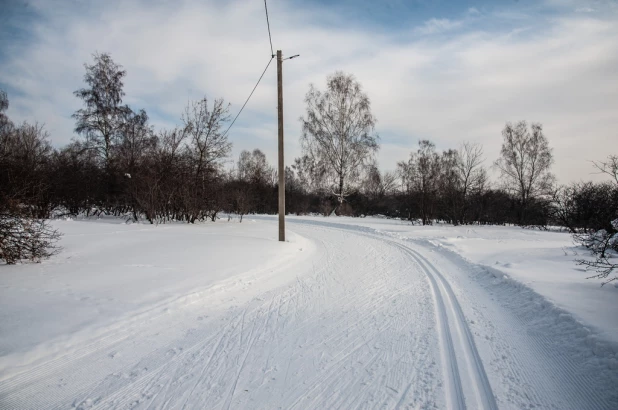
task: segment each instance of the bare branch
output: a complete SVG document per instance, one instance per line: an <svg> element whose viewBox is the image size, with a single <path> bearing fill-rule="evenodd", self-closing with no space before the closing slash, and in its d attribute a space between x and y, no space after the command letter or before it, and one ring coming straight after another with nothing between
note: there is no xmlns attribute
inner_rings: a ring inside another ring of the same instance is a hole
<svg viewBox="0 0 618 410"><path fill-rule="evenodd" d="M360 83L356 81L352 75L338 72L327 78L327 91L321 92L312 85L305 98L306 107L306 118L301 118L303 129L301 142L304 154L316 163L324 165L327 169L326 175L332 179L331 189L341 204L349 194L353 186L359 179L362 172L379 148L378 143L379 137L374 133L375 119L372 113L368 96L362 91Z"/></svg>

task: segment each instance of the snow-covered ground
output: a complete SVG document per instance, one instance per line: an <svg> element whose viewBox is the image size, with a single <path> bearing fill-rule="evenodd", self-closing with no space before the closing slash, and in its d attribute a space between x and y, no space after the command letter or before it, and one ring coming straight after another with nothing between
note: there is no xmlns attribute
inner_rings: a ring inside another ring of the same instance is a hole
<svg viewBox="0 0 618 410"><path fill-rule="evenodd" d="M221 221L196 225L128 225L116 220L53 222L63 234L63 252L44 263L0 267L0 409L91 408L466 408L553 408L557 409L618 408L618 318L611 313L618 302L618 289L589 279L573 263L575 248L567 234L498 227L417 227L400 221L372 218L288 217L288 243L276 242L276 218L268 216L248 216L242 223Z"/></svg>
<svg viewBox="0 0 618 410"><path fill-rule="evenodd" d="M499 272L517 284L524 284L544 297L554 305L571 313L580 321L593 328L605 338L618 343L618 317L615 313L615 309L618 304L618 283L614 282L601 288L602 280L586 279L594 274L577 265L576 260L590 258L590 252L574 243L571 236L565 232L497 226L453 226L449 225L415 226L406 221L376 218L345 218L339 217L330 219L331 224L343 224L370 228L373 232L386 234L408 241L414 241L419 244L445 248L473 263L485 267L494 274ZM295 218L312 221L316 218Z"/></svg>

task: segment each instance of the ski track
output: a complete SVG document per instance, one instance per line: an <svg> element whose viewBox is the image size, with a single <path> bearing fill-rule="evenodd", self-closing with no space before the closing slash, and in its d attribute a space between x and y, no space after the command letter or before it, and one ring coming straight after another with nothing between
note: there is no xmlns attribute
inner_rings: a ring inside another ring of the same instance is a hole
<svg viewBox="0 0 618 410"><path fill-rule="evenodd" d="M457 299L449 283L439 271L426 259L417 252L395 242L389 241L393 245L401 248L413 258L423 269L432 283L432 288L439 306L445 310L442 300L446 298L450 313L447 328L453 326L456 330L460 343L465 351L464 358L468 373L473 381L472 388L474 389L477 402L474 408L497 409L497 404L488 379L481 359L478 353L474 339L467 324L465 317ZM451 362L457 362L452 344L449 330L445 330L443 344L451 346L443 348L449 351L448 359L453 381L453 394L456 398L457 402L448 407L455 408L465 408L465 402L462 397L461 388L461 380L455 380L460 378L457 366ZM446 318L447 314L445 313L440 315Z"/></svg>
<svg viewBox="0 0 618 410"><path fill-rule="evenodd" d="M289 284L257 294L247 303L232 304L223 312L203 311L199 299L217 298L242 290L242 282L233 281L212 291L204 291L187 303L174 302L109 329L106 335L91 343L76 347L65 354L0 382L0 409L35 408L123 409L128 408L255 408L392 407L435 408L441 401L439 359L435 347L437 339L432 329L435 319L428 285L413 265L403 269L405 256L378 240L358 239L358 235L330 230L315 234L320 248L307 269L291 273ZM338 244L362 240L361 249L356 246L340 251ZM195 321L204 314L211 315L207 320Z"/></svg>
<svg viewBox="0 0 618 410"><path fill-rule="evenodd" d="M364 229L335 224L295 221L299 232L318 244L316 252L305 268L289 264L233 278L212 287L157 306L111 326L96 339L0 382L0 409L139 409L332 408L497 409L499 404L514 408L527 401L549 408L561 408L542 396L543 391L568 396L568 389L582 390L586 409L612 408L610 403L592 394L590 381L578 375L575 363L552 352L547 338L531 343L528 355L510 354L502 366L493 359L484 365L472 331L448 275L418 246ZM552 381L538 383L530 357L537 355L558 366L564 386ZM236 294L251 291L250 280L260 280L262 274L287 277L287 284L262 289L236 302ZM487 364L494 374L499 371L520 387L511 386L498 402L486 371ZM491 348L495 355L513 351L508 339L512 335L487 323L488 331L495 337ZM513 329L526 329L523 320L513 320Z"/></svg>
<svg viewBox="0 0 618 410"><path fill-rule="evenodd" d="M496 358L491 361L493 366L498 366L503 373L504 383L507 388L507 398L513 401L525 400L532 407L563 409L618 409L618 394L614 391L618 381L618 373L615 366L609 368L601 363L593 364L585 358L582 352L558 336L544 332L532 323L537 314L532 317L519 313L512 315L502 315L498 321L494 311L482 305L487 333L486 338L491 341L490 347ZM550 305L527 289L524 298L516 299L516 303L540 303L540 310ZM481 291L489 292L492 301L497 298L507 298L492 288L494 282L488 282ZM575 327L585 335L589 330L574 322L566 322L566 326ZM514 348L515 342L521 343L524 338L526 350ZM517 381L523 388L513 389L513 381ZM453 255L441 254L443 262ZM469 270L484 270L470 265ZM476 307L472 304L474 311L478 311L481 306ZM543 317L543 313L539 311L537 317ZM555 320L561 321L559 312ZM538 377L540 373L550 377ZM588 352L594 357L596 353Z"/></svg>
<svg viewBox="0 0 618 410"><path fill-rule="evenodd" d="M497 409L498 407L478 351L462 310L452 289L448 282L435 266L417 252L404 245L392 240L380 238L384 241L406 253L423 270L431 284L431 288L437 311L437 325L442 353L443 369L447 384L447 407L451 409L464 409L468 406L481 409ZM466 368L469 378L472 382L468 388L471 392L467 401L463 390L459 367L462 363ZM457 336L457 343L463 354L457 355L455 351L455 342L453 342L453 335ZM356 234L376 239L378 236L363 233ZM470 396L474 395L474 401Z"/></svg>
<svg viewBox="0 0 618 410"><path fill-rule="evenodd" d="M485 358L492 369L492 383L500 382L501 393L500 408L603 409L618 409L618 395L615 391L618 375L615 363L607 365L600 361L587 359L586 355L596 356L595 352L582 353L566 340L531 323L537 315L530 316L518 310L508 310L508 304L535 303L543 310L549 303L526 288L519 297L514 299L512 294L502 294L492 288L493 283L470 281L470 272L487 272L483 268L463 260L452 252L435 252L435 246L429 246L426 242L406 239L402 240L370 228L328 222L310 221L296 221L301 224L324 226L353 231L359 235L385 240L396 246L402 246L432 269L445 286L445 292L450 293L457 306L456 310L471 348L475 346L473 337L450 283L445 277L445 272L453 272L450 277L466 278L468 282L467 291L474 290L473 295L463 294L472 311L485 327L486 333L484 339ZM486 391L477 391L477 399L480 394L486 408L496 408L495 396L490 396L491 388L478 351L474 348L471 355L467 354L461 355L469 361L473 357L477 370L475 387ZM567 322L566 326L574 327L583 334L588 334L588 328L573 322ZM506 303L507 308L495 304L500 297L511 298ZM428 259L429 254L440 262L439 267ZM474 296L482 296L482 302L474 301ZM490 296L491 306L486 304Z"/></svg>

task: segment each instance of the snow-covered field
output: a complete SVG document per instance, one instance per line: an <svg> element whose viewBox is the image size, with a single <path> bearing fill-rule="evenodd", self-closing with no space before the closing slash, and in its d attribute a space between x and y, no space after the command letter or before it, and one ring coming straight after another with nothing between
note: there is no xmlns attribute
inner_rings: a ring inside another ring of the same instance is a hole
<svg viewBox="0 0 618 410"><path fill-rule="evenodd" d="M242 223L221 221L196 225L128 225L119 220L59 221L54 223L63 234L63 252L44 263L0 267L0 409L137 408L237 409L310 408L493 408L618 409L618 315L612 314L618 303L618 289L610 285L602 288L574 265L576 249L567 234L506 227L417 227L400 221L372 218L288 217L288 243L276 242L276 218L267 216L248 216Z"/></svg>

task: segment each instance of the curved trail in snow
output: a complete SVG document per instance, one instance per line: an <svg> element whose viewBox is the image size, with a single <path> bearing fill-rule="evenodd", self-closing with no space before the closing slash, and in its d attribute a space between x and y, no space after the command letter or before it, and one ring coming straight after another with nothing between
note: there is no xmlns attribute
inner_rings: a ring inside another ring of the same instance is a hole
<svg viewBox="0 0 618 410"><path fill-rule="evenodd" d="M563 370L574 363L556 359L525 338L526 328L479 288L465 288L480 299L472 305L459 280L453 281L455 269L468 269L462 264L454 267L442 257L412 243L379 234L368 228L352 227L328 222L296 220L290 228L315 244L314 252L299 259L248 274L242 272L207 289L156 306L105 329L97 340L82 344L0 382L0 408L75 409L179 409L294 408L298 409L343 408L451 409L552 408L611 409L615 403L590 389L590 380L568 374L548 380L552 370ZM554 367L536 372L535 354L545 356L541 363ZM477 306L487 308L489 313L475 311ZM578 389L576 396L568 396L568 390Z"/></svg>
<svg viewBox="0 0 618 410"><path fill-rule="evenodd" d="M450 323L456 328L450 333L459 336L453 338L467 408L505 408L618 409L618 392L614 389L618 382L617 355L601 343L597 348L596 339L583 324L568 319L568 313L560 310L547 310L548 301L521 284L493 287L501 284L503 275L496 276L483 268L466 261L449 251L443 251L422 241L402 239L365 226L336 222L298 219L296 223L351 231L366 237L379 239L403 250L422 267L432 283L436 282L441 294L436 298L445 299ZM477 322L467 319L451 284L453 277L458 277L459 293L468 305L468 314L472 311ZM455 368L449 363L450 355L445 356L445 381L455 377ZM450 407L460 406L457 381L453 381L448 394L456 399ZM483 346L484 366L473 332ZM542 311L531 311L527 305L538 306ZM484 369L491 364L491 378ZM476 330L471 330L468 322L474 324ZM447 345L442 351L451 351Z"/></svg>
<svg viewBox="0 0 618 410"><path fill-rule="evenodd" d="M29 408L89 408L112 409L137 408L314 408L337 407L345 408L386 406L403 408L444 406L437 336L434 329L435 319L431 293L422 273L398 250L379 240L359 237L348 232L309 228L304 234L315 243L317 250L304 259L250 275L241 274L190 297L154 307L146 312L109 328L93 342L82 344L0 382L0 409Z"/></svg>
<svg viewBox="0 0 618 410"><path fill-rule="evenodd" d="M442 354L443 367L447 386L447 399L446 404L449 409L464 409L468 407L478 409L498 409L496 400L472 335L461 307L448 281L431 262L426 259L418 252L403 244L391 239L383 238L364 232L356 232L357 235L381 240L402 251L410 257L412 261L422 268L430 283L437 313L437 326ZM460 373L460 367L466 370L466 375L470 378L462 380ZM463 387L464 383L469 391L467 401ZM456 344L460 353L456 354ZM347 229L340 226L334 229Z"/></svg>
<svg viewBox="0 0 618 410"><path fill-rule="evenodd" d="M450 314L440 312L441 317L447 318L448 323L442 327L452 328L457 335L462 348L465 352L464 361L473 380L473 385L477 401L480 405L474 408L494 409L498 408L481 359L477 350L475 342L458 301L448 282L432 264L421 256L418 252L390 240L389 242L405 251L425 270L430 281L440 310L444 310L447 305ZM455 380L460 377L456 365L457 359L454 353L450 331L446 329L443 343L448 351L448 367L453 370L451 375L454 393L457 401L449 408L465 408L465 403L461 389L461 380ZM446 304L442 302L445 298Z"/></svg>

